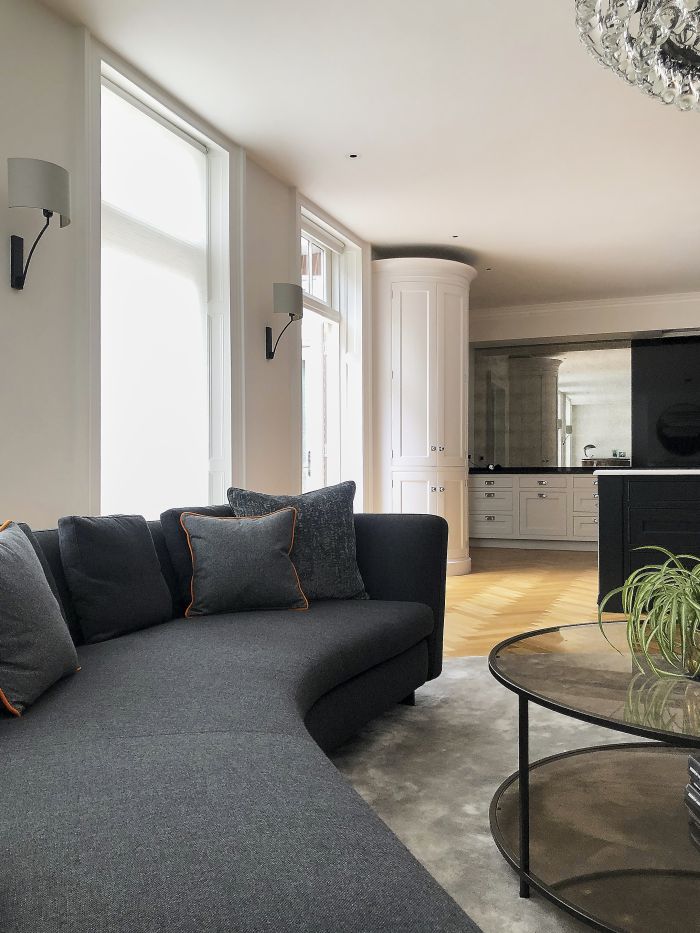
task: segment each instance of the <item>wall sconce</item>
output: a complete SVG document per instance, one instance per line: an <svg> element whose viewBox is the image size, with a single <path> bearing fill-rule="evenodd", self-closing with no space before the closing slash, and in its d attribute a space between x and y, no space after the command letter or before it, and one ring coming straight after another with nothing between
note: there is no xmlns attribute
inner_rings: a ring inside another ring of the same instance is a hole
<svg viewBox="0 0 700 933"><path fill-rule="evenodd" d="M280 340L287 328L294 322L303 319L303 291L300 285L284 283L273 283L273 313L288 314L290 319L279 335L273 346L273 332L271 327L266 327L266 359L270 360L274 359L276 350Z"/></svg>
<svg viewBox="0 0 700 933"><path fill-rule="evenodd" d="M32 245L25 264L24 259L24 239L19 236L11 235L11 288L19 290L23 289L31 259L39 241L48 228L52 215L57 212L60 216L60 226L64 227L70 224L70 177L67 171L56 164L36 159L22 158L8 158L8 199L9 207L37 208L42 210L46 222Z"/></svg>

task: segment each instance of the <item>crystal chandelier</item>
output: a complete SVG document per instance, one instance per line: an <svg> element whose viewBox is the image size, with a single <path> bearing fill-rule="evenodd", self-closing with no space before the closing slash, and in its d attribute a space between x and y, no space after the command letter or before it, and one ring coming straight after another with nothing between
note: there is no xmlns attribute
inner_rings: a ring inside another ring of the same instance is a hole
<svg viewBox="0 0 700 933"><path fill-rule="evenodd" d="M674 104L681 110L700 110L700 0L576 0L576 17L582 41L597 59L613 70L627 81L667 104Z"/></svg>

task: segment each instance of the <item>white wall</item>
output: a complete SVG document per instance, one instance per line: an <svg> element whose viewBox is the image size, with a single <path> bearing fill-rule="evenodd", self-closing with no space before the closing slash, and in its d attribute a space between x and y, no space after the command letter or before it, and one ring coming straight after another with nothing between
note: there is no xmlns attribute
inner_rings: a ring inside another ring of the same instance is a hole
<svg viewBox="0 0 700 933"><path fill-rule="evenodd" d="M89 38L83 28L68 24L34 0L0 0L0 75L5 93L0 98L0 255L0 428L4 449L0 464L0 521L9 518L28 521L34 528L53 527L61 514L90 514L90 451L100 444L95 428L90 435L90 332L88 264L91 254L88 232L88 208L95 208L88 195L90 148L86 74L92 67ZM290 327L273 362L264 360L264 325L281 326L272 314L272 286L275 281L299 281L297 192L252 163L231 141L231 238L234 452L234 481L267 491L297 492L300 485L300 327ZM58 162L71 172L74 220L68 228L48 231L33 259L25 291L16 293L9 286L9 235L15 232L33 240L43 221L39 211L7 210L6 157L27 156Z"/></svg>
<svg viewBox="0 0 700 933"><path fill-rule="evenodd" d="M0 429L4 453L0 459L0 519L15 518L40 527L54 524L60 514L88 511L88 325L87 321L84 120L84 30L68 24L32 0L3 0L0 30L0 78L3 88L0 106L0 348ZM24 291L13 291L9 284L9 234L24 235L27 249L44 222L40 211L7 208L6 158L13 156L38 158L59 163L72 173L73 223L62 231L54 220L34 256Z"/></svg>

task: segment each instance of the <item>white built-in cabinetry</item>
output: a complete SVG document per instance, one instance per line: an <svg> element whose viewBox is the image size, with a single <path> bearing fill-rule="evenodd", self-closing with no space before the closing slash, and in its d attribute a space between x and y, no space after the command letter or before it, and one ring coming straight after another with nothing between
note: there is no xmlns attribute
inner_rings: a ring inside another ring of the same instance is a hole
<svg viewBox="0 0 700 933"><path fill-rule="evenodd" d="M516 542L568 542L595 543L598 537L598 477L590 474L521 474L472 474L469 479L470 534L472 539L490 539L501 543Z"/></svg>
<svg viewBox="0 0 700 933"><path fill-rule="evenodd" d="M373 328L375 455L375 504L379 510L409 513L430 513L444 516L449 524L448 573L459 574L469 572L467 508L468 300L470 283L476 273L470 266L451 260L419 258L377 260L373 264L374 281Z"/></svg>

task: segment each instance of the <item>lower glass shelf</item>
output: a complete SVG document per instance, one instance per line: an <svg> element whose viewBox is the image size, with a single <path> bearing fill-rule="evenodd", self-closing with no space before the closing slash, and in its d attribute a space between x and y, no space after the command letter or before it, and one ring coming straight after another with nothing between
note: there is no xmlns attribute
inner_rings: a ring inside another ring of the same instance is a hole
<svg viewBox="0 0 700 933"><path fill-rule="evenodd" d="M700 851L690 839L688 814L684 802L689 750L656 745L628 744L596 747L553 757L532 764L530 771L530 874L533 886L559 905L597 929L619 933L700 933ZM491 805L491 828L495 841L508 861L517 869L519 856L518 778L515 773L498 790Z"/></svg>

